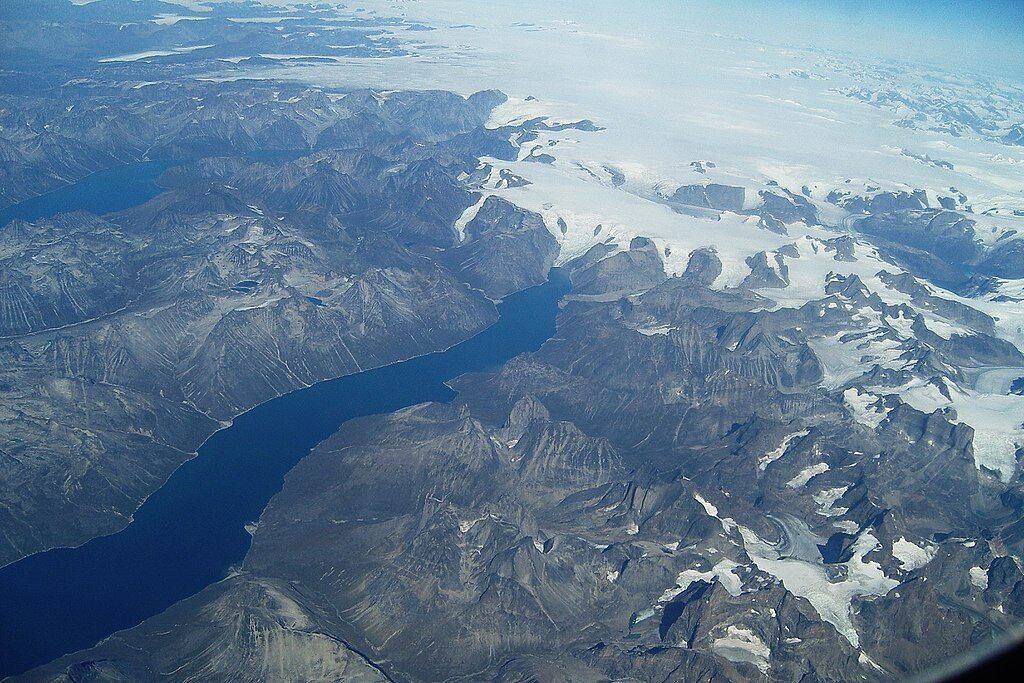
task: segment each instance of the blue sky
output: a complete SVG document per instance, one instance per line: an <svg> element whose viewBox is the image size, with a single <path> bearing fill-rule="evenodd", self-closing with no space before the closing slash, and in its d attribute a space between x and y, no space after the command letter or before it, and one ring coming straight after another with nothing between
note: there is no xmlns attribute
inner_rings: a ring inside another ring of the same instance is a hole
<svg viewBox="0 0 1024 683"><path fill-rule="evenodd" d="M725 13L750 27L760 26L765 39L789 40L809 45L826 46L883 56L935 63L947 67L959 66L1024 79L1024 0L888 0L785 0L773 2L762 0L726 0L717 4L716 11Z"/></svg>

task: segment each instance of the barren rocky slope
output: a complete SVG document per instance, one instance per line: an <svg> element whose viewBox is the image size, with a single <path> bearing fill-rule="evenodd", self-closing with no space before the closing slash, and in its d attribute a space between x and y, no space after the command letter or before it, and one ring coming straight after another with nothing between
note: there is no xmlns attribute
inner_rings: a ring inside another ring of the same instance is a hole
<svg viewBox="0 0 1024 683"><path fill-rule="evenodd" d="M2 478L7 495L0 516L0 564L55 545L75 544L124 525L134 509L219 425L262 400L312 383L446 347L477 332L495 319L493 304L477 288L496 298L543 280L558 247L541 222L499 199L489 200L460 239L452 224L480 196L458 176L477 172L479 151L463 137L480 127L501 94L483 93L467 100L444 92L401 93L380 102L368 93L354 93L329 104L316 150L274 158L208 157L176 167L163 176L167 191L142 206L102 218L79 212L33 222L12 221L0 233L3 274L0 283L0 352L7 360L0 368ZM305 106L315 109L323 93L299 92L303 105L267 88L207 93L220 107L245 109L249 125L276 125L275 109L308 122ZM516 253L486 266L471 251L502 248Z"/></svg>
<svg viewBox="0 0 1024 683"><path fill-rule="evenodd" d="M123 672L171 652L164 671L191 661L188 640L214 605L231 598L235 613L251 609L253 587L283 581L315 622L314 633L332 634L354 645L394 680L754 680L878 680L911 675L997 635L1023 615L1024 579L1011 557L1020 552L1012 486L974 466L971 429L901 403L871 399L865 387L885 379L870 376L835 387L821 387L822 366L807 340L848 324L845 308L880 306L864 298L855 279L837 280L829 296L797 310L761 311L762 297L746 289L724 292L708 289L720 266L713 252L696 252L685 274L650 285L641 261L614 271L583 265L573 279L622 291L616 297L576 297L561 311L557 335L537 353L521 356L493 374L466 376L455 383L461 397L452 405L428 404L350 423L296 467L263 515L241 572L177 609L174 633L151 637L168 614L36 673L39 679L96 660ZM252 632L216 627L216 638L229 638L232 650ZM242 678L254 679L272 651L265 647ZM222 657L214 670L225 675L231 658Z"/></svg>

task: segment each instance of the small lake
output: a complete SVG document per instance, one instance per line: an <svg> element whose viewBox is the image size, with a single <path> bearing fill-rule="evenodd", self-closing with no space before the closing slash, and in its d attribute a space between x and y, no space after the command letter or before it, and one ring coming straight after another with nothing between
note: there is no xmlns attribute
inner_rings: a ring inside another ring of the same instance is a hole
<svg viewBox="0 0 1024 683"><path fill-rule="evenodd" d="M192 161L191 160L145 160L117 166L92 173L76 182L28 199L0 210L0 228L15 219L33 221L60 213L81 210L100 215L121 211L145 203L165 190L156 183L160 175L169 168ZM312 151L313 150L255 150L242 155L252 159L292 160Z"/></svg>
<svg viewBox="0 0 1024 683"><path fill-rule="evenodd" d="M0 226L5 225L13 219L32 221L69 211L84 210L100 215L115 212L141 204L154 197L162 191L156 183L157 178L167 169L180 162L159 160L131 163L96 172L74 183L26 200L0 210Z"/></svg>
<svg viewBox="0 0 1024 683"><path fill-rule="evenodd" d="M569 289L568 278L555 268L548 282L510 296L498 306L500 317L494 325L450 349L303 388L266 402L237 417L230 426L212 435L200 448L197 457L182 465L137 511L131 524L119 533L98 538L79 547L42 552L0 569L0 676L13 675L94 644L118 630L130 627L223 578L246 554L251 538L243 526L257 519L272 496L281 489L286 473L309 451L351 418L392 411L426 401L451 401L455 395L445 382L462 374L496 367L518 354L538 349L554 332L559 301ZM138 164L89 177L87 189L73 186L51 193L34 211L36 216L85 208L103 213L130 207L130 203L110 200L121 190L117 183L131 175L137 204L159 193L154 181L165 166ZM106 197L108 203L92 203Z"/></svg>

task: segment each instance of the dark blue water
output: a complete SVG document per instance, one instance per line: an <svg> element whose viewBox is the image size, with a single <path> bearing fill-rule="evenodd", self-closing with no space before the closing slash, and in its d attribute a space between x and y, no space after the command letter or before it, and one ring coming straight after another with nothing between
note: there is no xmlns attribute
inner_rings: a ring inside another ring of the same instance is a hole
<svg viewBox="0 0 1024 683"><path fill-rule="evenodd" d="M59 213L80 210L89 211L98 215L115 212L141 204L156 196L162 191L155 181L163 171L178 162L166 161L144 161L115 167L94 173L77 182L0 210L0 227L15 219L32 221Z"/></svg>
<svg viewBox="0 0 1024 683"><path fill-rule="evenodd" d="M136 624L223 577L245 554L251 540L243 525L257 518L273 494L280 490L285 474L314 446L337 430L341 423L354 417L392 411L424 401L450 401L455 393L443 383L459 375L496 366L518 354L539 348L553 333L558 302L568 289L567 278L556 269L547 283L508 297L500 306L500 318L493 326L451 349L323 383L273 399L238 417L230 427L214 434L200 449L198 457L183 465L137 512L133 521L123 532L94 540L76 549L60 549L34 555L0 570L0 675L11 675L95 643L113 632Z"/></svg>

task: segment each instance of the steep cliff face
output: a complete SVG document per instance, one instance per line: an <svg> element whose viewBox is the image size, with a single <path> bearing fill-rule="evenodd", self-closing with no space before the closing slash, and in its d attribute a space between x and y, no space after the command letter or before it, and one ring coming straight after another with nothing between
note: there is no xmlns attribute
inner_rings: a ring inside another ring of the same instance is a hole
<svg viewBox="0 0 1024 683"><path fill-rule="evenodd" d="M485 199L474 217L465 226L463 240L450 250L452 268L467 282L493 298L499 299L543 278L554 262L559 250L558 243L539 215L523 210L496 196L490 196Z"/></svg>

